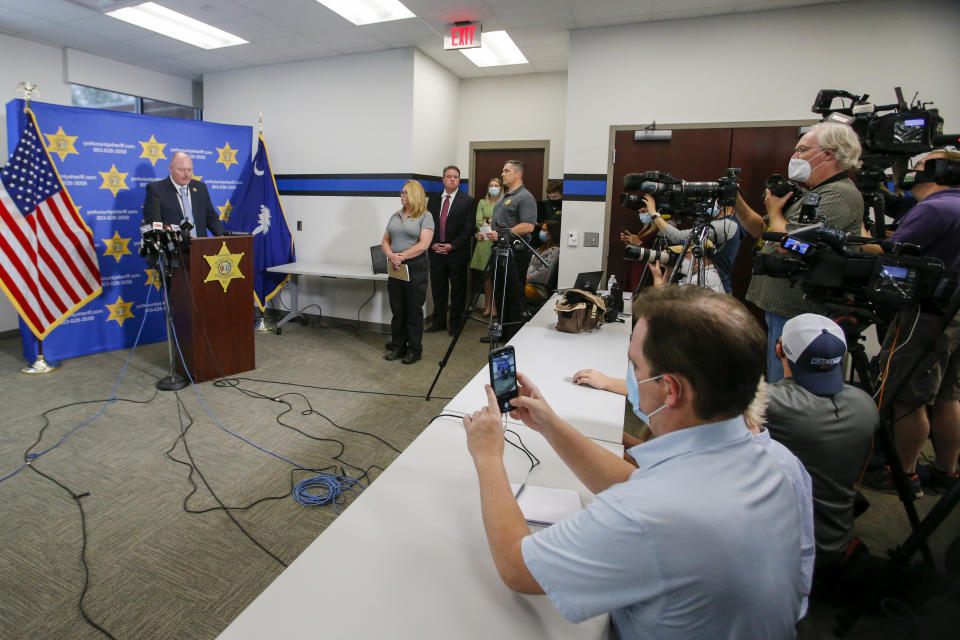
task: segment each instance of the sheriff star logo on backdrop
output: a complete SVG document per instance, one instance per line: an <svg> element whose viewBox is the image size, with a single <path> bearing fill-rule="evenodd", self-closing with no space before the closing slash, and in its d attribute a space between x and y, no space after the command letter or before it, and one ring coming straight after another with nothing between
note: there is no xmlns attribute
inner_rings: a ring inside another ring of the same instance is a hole
<svg viewBox="0 0 960 640"><path fill-rule="evenodd" d="M220 212L219 218L221 221L228 222L231 214L234 208L228 199L224 205L217 207Z"/></svg>
<svg viewBox="0 0 960 640"><path fill-rule="evenodd" d="M129 188L125 181L128 173L119 172L112 163L110 171L106 172L97 172L103 177L103 183L98 189L106 189L110 190L114 198L120 190L128 190Z"/></svg>
<svg viewBox="0 0 960 640"><path fill-rule="evenodd" d="M157 142L154 135L152 135L148 141L138 141L141 145L143 149L140 158L148 158L154 167L158 159L167 159L163 152L166 144Z"/></svg>
<svg viewBox="0 0 960 640"><path fill-rule="evenodd" d="M145 283L145 286L153 285L159 292L161 284L159 277L158 271L155 269L144 269L147 275L147 279Z"/></svg>
<svg viewBox="0 0 960 640"><path fill-rule="evenodd" d="M130 310L135 301L125 302L122 298L122 296L119 296L114 304L109 304L105 305L110 311L109 315L106 319L106 322L115 321L122 327L123 323L126 319L135 317Z"/></svg>
<svg viewBox="0 0 960 640"><path fill-rule="evenodd" d="M227 142L223 148L217 148L219 155L219 159L215 162L224 164L225 169L229 169L232 164L239 164L235 157L238 150L230 148L229 142Z"/></svg>
<svg viewBox="0 0 960 640"><path fill-rule="evenodd" d="M55 134L44 134L48 140L47 151L53 154L57 154L62 162L66 159L67 155L72 154L79 154L75 147L75 142L79 136L72 136L66 135L61 125Z"/></svg>
<svg viewBox="0 0 960 640"><path fill-rule="evenodd" d="M106 249L103 256L113 256L119 264L123 255L130 255L131 253L128 246L132 238L124 238L120 236L118 231L115 231L113 238L105 238L101 240L105 245Z"/></svg>
<svg viewBox="0 0 960 640"><path fill-rule="evenodd" d="M236 278L239 279L246 279L239 269L239 263L245 253L231 254L224 241L220 250L216 255L203 255L204 258L210 266L210 270L203 283L217 281L221 284L224 293L226 292L231 280Z"/></svg>

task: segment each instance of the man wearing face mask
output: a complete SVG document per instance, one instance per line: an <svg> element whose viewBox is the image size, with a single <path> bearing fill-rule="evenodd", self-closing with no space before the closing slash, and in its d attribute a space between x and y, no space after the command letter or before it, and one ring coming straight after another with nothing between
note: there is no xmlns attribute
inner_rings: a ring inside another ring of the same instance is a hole
<svg viewBox="0 0 960 640"><path fill-rule="evenodd" d="M464 418L468 447L478 475L482 516L494 563L506 586L523 593L546 593L564 617L575 622L609 611L620 638L695 639L792 637L805 589L801 568L801 518L795 491L776 461L751 435L742 419L761 378L763 333L749 311L735 298L696 287L647 288L639 297L638 316L628 352L627 389L635 413L649 424L655 438L630 450L637 467L592 441L556 414L527 376L518 373L521 396L511 401L515 417L543 435L564 462L597 497L577 514L532 535L511 492L503 461L503 429L493 390L487 386L487 407Z"/></svg>
<svg viewBox="0 0 960 640"><path fill-rule="evenodd" d="M819 213L825 218L826 224L843 232L860 235L864 206L862 197L847 173L860 166L861 145L855 132L847 125L834 122L823 122L815 125L799 140L789 164L788 175L790 179L805 183L813 193L820 195ZM771 384L783 378L782 364L776 354L776 344L788 319L802 313L817 313L820 307L803 299L803 288L791 286L789 279L754 274L751 279L746 298L764 310L767 327L767 379ZM738 195L735 213L746 231L757 238L765 231L785 233L804 227L799 221L803 202L798 198L787 206L791 193L779 198L772 195L768 190L765 195L766 218L757 213ZM775 243L767 241L759 251L766 254L776 254L781 248Z"/></svg>
<svg viewBox="0 0 960 640"><path fill-rule="evenodd" d="M881 354L882 371L885 367L893 341L897 336L897 349L889 366L891 378L906 373L905 368L921 354L933 352L937 358L925 369L919 368L895 399L894 414L897 419L893 426L897 451L904 471L911 480L911 488L917 498L923 495L917 465L922 447L932 433L936 459L929 467L929 475L925 474L923 487L937 493L949 490L958 482L957 460L960 453L960 316L953 318L941 337L939 314L907 310L899 313L889 328ZM960 187L938 184L922 173L927 162L938 157L960 163L960 153L937 151L924 156L904 177L899 186L910 190L918 202L901 220L890 241L917 244L920 248L919 255L940 259L948 271L960 274ZM891 490L893 484L888 470L879 478L871 478L870 485ZM927 415L927 405L932 405L930 421Z"/></svg>

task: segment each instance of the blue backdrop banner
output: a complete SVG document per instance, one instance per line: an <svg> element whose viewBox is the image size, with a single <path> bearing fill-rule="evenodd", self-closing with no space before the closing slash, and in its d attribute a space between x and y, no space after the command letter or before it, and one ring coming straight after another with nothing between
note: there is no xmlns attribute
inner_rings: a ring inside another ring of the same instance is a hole
<svg viewBox="0 0 960 640"><path fill-rule="evenodd" d="M192 156L195 175L207 184L213 203L225 220L233 207L232 200L251 159L252 127L238 126L30 102L46 146L64 184L83 219L92 230L98 256L103 292L54 329L42 343L46 359L56 360L131 346L146 314L141 343L154 342L167 338L159 277L138 254L146 183L168 176L171 154L182 150ZM23 100L7 102L7 133L11 154L26 124ZM25 360L32 362L36 358L38 341L21 319L20 326ZM155 288L146 307L147 287Z"/></svg>

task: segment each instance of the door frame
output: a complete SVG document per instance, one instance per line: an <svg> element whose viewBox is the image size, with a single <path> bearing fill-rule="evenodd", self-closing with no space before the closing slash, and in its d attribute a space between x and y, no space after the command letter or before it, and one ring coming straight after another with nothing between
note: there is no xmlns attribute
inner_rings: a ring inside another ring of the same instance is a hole
<svg viewBox="0 0 960 640"><path fill-rule="evenodd" d="M794 120L756 121L726 122L700 123L657 123L657 129L683 130L696 129L731 128L756 128L796 126L799 134L801 129L816 124L820 120L812 119ZM609 125L606 177L606 195L604 207L604 226L601 238L609 237L613 199L615 195L613 186L615 142L617 132L629 130L642 130L650 124L639 124L635 125ZM601 266L605 271L608 260L609 243L604 243L601 260Z"/></svg>
<svg viewBox="0 0 960 640"><path fill-rule="evenodd" d="M542 192L546 194L546 186L549 176L550 140L505 140L501 141L469 141L469 156L470 160L469 177L470 185L476 185L475 166L475 158L477 150L510 150L508 149L542 151L544 155L543 160L543 182L541 186Z"/></svg>

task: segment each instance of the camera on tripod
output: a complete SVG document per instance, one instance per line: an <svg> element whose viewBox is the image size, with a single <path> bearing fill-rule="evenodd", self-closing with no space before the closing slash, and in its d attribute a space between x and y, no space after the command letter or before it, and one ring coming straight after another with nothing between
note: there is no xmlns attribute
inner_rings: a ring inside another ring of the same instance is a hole
<svg viewBox="0 0 960 640"><path fill-rule="evenodd" d="M814 300L859 306L885 316L919 303L929 309L942 309L955 290L955 282L945 275L945 267L939 259L910 255L919 249L915 245L884 242L880 243L887 252L881 255L874 255L854 250L851 245L873 242L870 238L849 237L822 221L786 234L764 233L764 239L776 241L787 252L783 254L756 254L753 269L755 274L788 279L801 287Z"/></svg>
<svg viewBox="0 0 960 640"><path fill-rule="evenodd" d="M621 195L621 205L637 211L645 206L642 194L628 193L637 191L653 195L658 209L669 211L674 215L707 214L708 205L714 201L721 207L732 206L736 203L739 168L727 168L727 175L712 182L688 182L662 171L650 171L628 174L624 177L624 191Z"/></svg>

